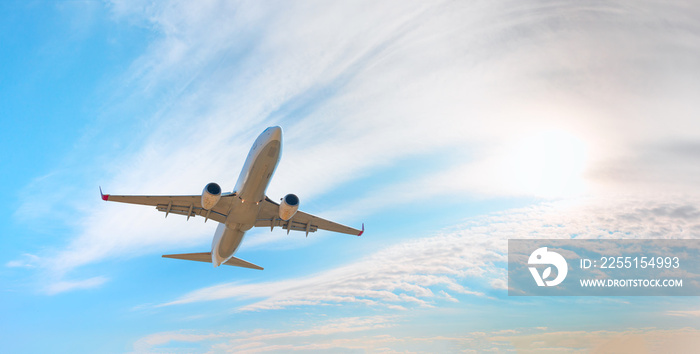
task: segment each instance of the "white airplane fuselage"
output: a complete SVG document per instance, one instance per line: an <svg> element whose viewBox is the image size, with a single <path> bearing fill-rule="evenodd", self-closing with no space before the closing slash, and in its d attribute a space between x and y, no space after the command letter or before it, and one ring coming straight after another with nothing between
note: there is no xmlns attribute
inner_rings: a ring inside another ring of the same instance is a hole
<svg viewBox="0 0 700 354"><path fill-rule="evenodd" d="M212 242L212 262L215 267L220 265L233 256L242 241L245 232L253 227L265 196L265 192L280 159L282 140L282 129L276 126L267 129L261 133L255 141L247 157L233 191L238 199L231 206L225 223L219 224Z"/></svg>

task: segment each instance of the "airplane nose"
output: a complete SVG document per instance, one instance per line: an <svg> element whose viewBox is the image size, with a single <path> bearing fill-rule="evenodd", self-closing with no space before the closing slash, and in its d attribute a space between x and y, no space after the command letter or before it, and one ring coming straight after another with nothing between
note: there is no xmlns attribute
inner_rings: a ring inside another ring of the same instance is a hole
<svg viewBox="0 0 700 354"><path fill-rule="evenodd" d="M281 141L282 135L282 131L281 127L278 126L274 126L269 128L270 132L270 137L272 140L276 140Z"/></svg>

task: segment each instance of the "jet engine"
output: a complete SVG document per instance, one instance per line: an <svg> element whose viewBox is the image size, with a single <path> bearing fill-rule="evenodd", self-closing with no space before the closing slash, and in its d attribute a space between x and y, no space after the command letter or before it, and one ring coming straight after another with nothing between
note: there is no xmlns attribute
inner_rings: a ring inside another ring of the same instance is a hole
<svg viewBox="0 0 700 354"><path fill-rule="evenodd" d="M293 217L297 211L299 207L299 199L296 195L292 194L287 194L281 201L279 208L279 216L282 220L287 221Z"/></svg>
<svg viewBox="0 0 700 354"><path fill-rule="evenodd" d="M206 210L210 210L217 204L221 197L221 193L222 191L220 186L216 183L213 182L206 185L202 193L201 203L202 207Z"/></svg>

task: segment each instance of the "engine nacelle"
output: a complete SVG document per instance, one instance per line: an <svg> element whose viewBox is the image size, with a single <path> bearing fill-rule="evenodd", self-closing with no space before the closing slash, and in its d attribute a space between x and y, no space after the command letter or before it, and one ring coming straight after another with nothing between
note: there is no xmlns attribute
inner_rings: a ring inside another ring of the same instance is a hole
<svg viewBox="0 0 700 354"><path fill-rule="evenodd" d="M202 207L206 210L210 210L218 203L221 197L221 193L222 191L220 186L216 183L213 182L206 185L202 193L201 203Z"/></svg>
<svg viewBox="0 0 700 354"><path fill-rule="evenodd" d="M299 199L296 195L292 194L287 194L281 201L279 208L279 216L282 220L287 221L293 217L297 211L299 207Z"/></svg>

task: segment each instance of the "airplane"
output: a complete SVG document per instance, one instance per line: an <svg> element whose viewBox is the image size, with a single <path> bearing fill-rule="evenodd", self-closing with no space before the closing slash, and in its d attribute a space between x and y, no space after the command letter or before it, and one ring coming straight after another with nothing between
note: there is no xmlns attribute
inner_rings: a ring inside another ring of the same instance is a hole
<svg viewBox="0 0 700 354"><path fill-rule="evenodd" d="M280 159L282 143L282 129L276 125L266 129L257 137L246 159L233 191L229 193L222 193L221 187L216 183L209 183L205 186L201 195L172 196L118 195L103 194L100 186L100 193L103 200L108 201L155 206L158 211L164 212L166 217L170 214L186 215L188 219L195 216L203 216L205 222L210 219L219 223L213 238L210 252L162 255L161 257L204 262L211 262L216 268L221 264L261 270L264 268L233 256L242 242L245 232L254 227L270 227L271 232L277 226L287 230L287 235L291 231L301 231L309 234L320 229L335 232L359 236L364 233L364 223L361 230L336 223L298 210L300 200L295 194L286 194L278 204L265 195L266 190Z"/></svg>

